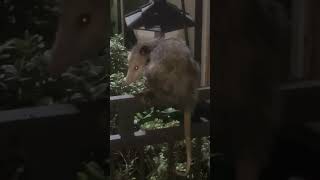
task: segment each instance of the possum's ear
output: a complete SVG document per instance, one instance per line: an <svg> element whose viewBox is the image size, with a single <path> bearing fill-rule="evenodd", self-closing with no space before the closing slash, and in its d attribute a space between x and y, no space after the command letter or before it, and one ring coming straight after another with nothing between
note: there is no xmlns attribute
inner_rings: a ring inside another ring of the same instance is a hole
<svg viewBox="0 0 320 180"><path fill-rule="evenodd" d="M140 48L139 52L140 54L140 55L144 56L149 54L151 50L150 49L148 46L144 45Z"/></svg>

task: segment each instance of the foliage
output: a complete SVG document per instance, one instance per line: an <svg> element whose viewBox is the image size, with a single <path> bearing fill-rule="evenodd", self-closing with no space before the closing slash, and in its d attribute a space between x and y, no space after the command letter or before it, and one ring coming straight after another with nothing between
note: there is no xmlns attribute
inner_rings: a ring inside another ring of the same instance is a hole
<svg viewBox="0 0 320 180"><path fill-rule="evenodd" d="M53 43L52 42L54 33L56 29L57 16L58 16L57 0L31 0L27 1L7 0L0 0L0 28L1 26L0 42L10 39L14 37L22 38L24 32L27 28L32 34L34 34L41 31L41 35L45 37L49 44Z"/></svg>
<svg viewBox="0 0 320 180"><path fill-rule="evenodd" d="M111 74L110 77L110 96L120 95L129 94L137 94L143 90L144 88L144 81L142 78L141 80L131 84L128 86L124 85L124 80L125 76L124 73L120 72L119 73Z"/></svg>
<svg viewBox="0 0 320 180"><path fill-rule="evenodd" d="M104 174L104 170L102 169L100 165L93 161L91 161L89 162L84 164L84 170L77 173L77 176L78 180L106 180L106 178Z"/></svg>
<svg viewBox="0 0 320 180"><path fill-rule="evenodd" d="M168 108L163 110L152 108L150 108L150 110L139 113L136 114L134 121L135 124L140 124L140 127L147 130L164 128L178 126L179 122L175 120L177 119L181 119L182 117L182 113L178 111L173 108Z"/></svg>
<svg viewBox="0 0 320 180"><path fill-rule="evenodd" d="M9 40L0 46L0 93L2 94L0 103L0 109L4 109L43 104L84 101L93 100L99 98L106 97L106 93L107 85L106 81L105 64L106 59L102 56L94 60L85 61L76 66L70 67L67 71L57 78L50 77L46 69L50 56L50 51L45 48L45 43L43 37L37 34L33 35L32 36L27 30L23 39L15 38Z"/></svg>
<svg viewBox="0 0 320 180"><path fill-rule="evenodd" d="M38 35L30 35L26 30L24 39L20 39L16 38L9 40L0 46L0 91L2 95L1 98L1 106L7 108L17 105L36 104L34 101L41 99L41 88L46 82L51 80L44 74L46 74L43 70L46 64L47 56L45 56L49 53L45 51L44 46L43 38Z"/></svg>
<svg viewBox="0 0 320 180"><path fill-rule="evenodd" d="M123 44L124 39L122 35L118 34L116 34L110 38L110 60L111 58L110 65L110 74L114 74L120 72L125 73L127 69L127 58L128 52L126 48Z"/></svg>

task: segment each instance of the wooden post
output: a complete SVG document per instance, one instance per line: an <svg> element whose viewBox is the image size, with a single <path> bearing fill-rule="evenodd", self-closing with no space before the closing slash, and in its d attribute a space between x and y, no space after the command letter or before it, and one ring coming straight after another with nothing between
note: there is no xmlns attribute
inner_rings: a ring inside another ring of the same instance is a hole
<svg viewBox="0 0 320 180"><path fill-rule="evenodd" d="M188 30L188 28L185 24L184 29L185 40L188 47L190 43L189 44ZM185 0L181 0L181 5L184 15L186 15L185 4Z"/></svg>
<svg viewBox="0 0 320 180"><path fill-rule="evenodd" d="M210 83L210 34L210 0L204 0L203 7L203 16L202 14L203 19L202 38L201 59L201 86L208 86Z"/></svg>
<svg viewBox="0 0 320 180"><path fill-rule="evenodd" d="M121 19L121 32L124 37L125 35L125 25L124 22L125 24L124 19L124 5L123 0L120 0L120 5Z"/></svg>
<svg viewBox="0 0 320 180"><path fill-rule="evenodd" d="M201 46L202 34L202 16L203 4L203 0L197 0L195 3L195 38L194 54L195 60L201 63L201 52L202 44Z"/></svg>
<svg viewBox="0 0 320 180"><path fill-rule="evenodd" d="M292 25L292 38L291 59L291 74L294 79L300 79L304 78L304 3L306 2L299 0L293 0L292 13L293 18Z"/></svg>
<svg viewBox="0 0 320 180"><path fill-rule="evenodd" d="M315 1L310 0L306 1L309 3L310 7L310 14L312 26L311 25L312 31L312 51L310 67L311 71L311 78L314 80L320 80L320 70L319 72L320 66L320 60L319 62L320 54L320 37L319 33L320 29L320 23L318 19L319 9L320 5L319 1Z"/></svg>

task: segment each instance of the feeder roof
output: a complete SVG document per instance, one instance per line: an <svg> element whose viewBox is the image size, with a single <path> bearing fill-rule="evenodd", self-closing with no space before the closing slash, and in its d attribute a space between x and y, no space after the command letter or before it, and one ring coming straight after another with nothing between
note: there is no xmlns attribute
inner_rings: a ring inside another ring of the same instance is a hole
<svg viewBox="0 0 320 180"><path fill-rule="evenodd" d="M183 29L185 26L190 27L194 26L194 22L189 14L184 12L178 8L174 5L165 1L152 1L142 6L138 9L130 13L125 16L125 21L128 27L134 29L140 29L152 31L156 31L165 33L181 29Z"/></svg>

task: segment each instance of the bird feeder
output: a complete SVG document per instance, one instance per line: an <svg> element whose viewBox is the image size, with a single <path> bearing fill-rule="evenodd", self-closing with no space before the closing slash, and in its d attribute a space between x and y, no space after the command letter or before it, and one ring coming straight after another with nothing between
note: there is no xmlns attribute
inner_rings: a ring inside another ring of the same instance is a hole
<svg viewBox="0 0 320 180"><path fill-rule="evenodd" d="M135 31L152 31L155 33L154 37L164 37L166 33L170 32L175 31L189 27L193 27L195 24L192 19L190 15L173 4L169 3L165 0L153 0L148 3L140 7L136 10L126 15L125 16L125 22L128 28L132 29Z"/></svg>

